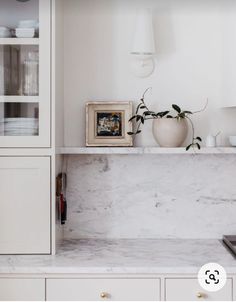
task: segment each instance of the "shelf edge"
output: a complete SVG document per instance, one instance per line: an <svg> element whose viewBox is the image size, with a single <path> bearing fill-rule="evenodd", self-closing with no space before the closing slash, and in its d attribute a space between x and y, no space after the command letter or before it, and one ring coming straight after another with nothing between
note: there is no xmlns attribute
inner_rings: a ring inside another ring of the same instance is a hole
<svg viewBox="0 0 236 302"><path fill-rule="evenodd" d="M207 148L203 148L200 150L194 150L186 151L185 148L172 148L150 147L135 147L131 148L119 147L62 147L57 149L57 154L68 155L91 155L116 154L120 155L124 154L128 155L135 154L181 154L185 155L194 154L198 155L199 154L236 154L236 148L230 147Z"/></svg>

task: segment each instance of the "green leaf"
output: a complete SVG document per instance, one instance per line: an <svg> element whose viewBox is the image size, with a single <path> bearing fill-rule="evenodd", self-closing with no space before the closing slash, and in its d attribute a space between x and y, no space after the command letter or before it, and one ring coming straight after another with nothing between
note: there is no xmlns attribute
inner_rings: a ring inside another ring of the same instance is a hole
<svg viewBox="0 0 236 302"><path fill-rule="evenodd" d="M141 130L139 130L135 133L137 134L141 133Z"/></svg>
<svg viewBox="0 0 236 302"><path fill-rule="evenodd" d="M137 115L136 118L136 122L138 122L140 120L142 116L141 115Z"/></svg>
<svg viewBox="0 0 236 302"><path fill-rule="evenodd" d="M136 110L136 114L137 114L140 108L141 105L142 107L142 103L141 103L137 106Z"/></svg>
<svg viewBox="0 0 236 302"><path fill-rule="evenodd" d="M166 118L173 118L173 116L169 115L167 115Z"/></svg>
<svg viewBox="0 0 236 302"><path fill-rule="evenodd" d="M194 114L190 111L183 111L183 113L188 114Z"/></svg>
<svg viewBox="0 0 236 302"><path fill-rule="evenodd" d="M192 146L192 144L191 144L186 147L186 151L188 151Z"/></svg>
<svg viewBox="0 0 236 302"><path fill-rule="evenodd" d="M165 116L169 113L169 111L166 111L162 112L157 113L156 117L157 116L160 116L161 118Z"/></svg>
<svg viewBox="0 0 236 302"><path fill-rule="evenodd" d="M144 124L144 117L141 117L141 123Z"/></svg>
<svg viewBox="0 0 236 302"><path fill-rule="evenodd" d="M200 141L201 143L202 141L201 137L196 137L196 140Z"/></svg>
<svg viewBox="0 0 236 302"><path fill-rule="evenodd" d="M201 147L199 143L196 143L196 145L200 151Z"/></svg>
<svg viewBox="0 0 236 302"><path fill-rule="evenodd" d="M141 107L140 105L140 109L146 109L146 106L142 105Z"/></svg>
<svg viewBox="0 0 236 302"><path fill-rule="evenodd" d="M166 116L169 112L170 111L166 111L162 112L162 117Z"/></svg>
<svg viewBox="0 0 236 302"><path fill-rule="evenodd" d="M129 119L129 123L130 122L137 117L136 116L135 114L134 116L133 116Z"/></svg>
<svg viewBox="0 0 236 302"><path fill-rule="evenodd" d="M143 115L147 116L153 114L149 111L145 111L144 113L143 111Z"/></svg>
<svg viewBox="0 0 236 302"><path fill-rule="evenodd" d="M127 132L128 135L134 135L134 133L132 132Z"/></svg>
<svg viewBox="0 0 236 302"><path fill-rule="evenodd" d="M181 113L181 110L179 106L175 104L172 104L172 108L179 113Z"/></svg>

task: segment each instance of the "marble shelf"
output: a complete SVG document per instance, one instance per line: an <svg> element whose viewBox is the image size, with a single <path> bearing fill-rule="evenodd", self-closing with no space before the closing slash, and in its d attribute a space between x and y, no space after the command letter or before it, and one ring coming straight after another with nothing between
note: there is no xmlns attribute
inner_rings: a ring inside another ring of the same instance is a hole
<svg viewBox="0 0 236 302"><path fill-rule="evenodd" d="M127 154L125 155L134 154L181 154L185 155L194 154L236 154L236 148L232 147L226 147L208 148L204 147L200 150L192 150L186 151L185 148L172 148L150 147L128 147L130 148L122 147L62 147L57 149L57 154L68 155L76 155L83 154L92 155L96 154L100 155L105 154Z"/></svg>
<svg viewBox="0 0 236 302"><path fill-rule="evenodd" d="M220 240L214 239L102 239L68 239L63 242L59 248L56 256L42 256L38 255L20 256L0 255L0 274L94 274L192 274L196 274L202 265L211 262L216 262L224 266L228 274L236 274L236 263L235 259Z"/></svg>

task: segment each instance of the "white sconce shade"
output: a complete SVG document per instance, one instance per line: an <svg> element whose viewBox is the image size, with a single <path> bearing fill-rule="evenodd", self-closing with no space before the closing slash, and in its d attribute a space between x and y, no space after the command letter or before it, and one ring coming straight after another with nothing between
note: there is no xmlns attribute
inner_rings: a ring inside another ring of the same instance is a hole
<svg viewBox="0 0 236 302"><path fill-rule="evenodd" d="M155 68L155 63L153 57L156 52L154 36L153 24L152 13L150 9L141 10L137 13L136 22L134 36L133 44L131 52L132 58L131 67L133 74L139 77L146 77L150 76L153 72Z"/></svg>
<svg viewBox="0 0 236 302"><path fill-rule="evenodd" d="M144 9L146 10L141 10L137 13L135 30L134 37L133 45L132 49L131 54L146 55L151 55L155 54L155 44L154 37L153 24L152 13L150 9Z"/></svg>

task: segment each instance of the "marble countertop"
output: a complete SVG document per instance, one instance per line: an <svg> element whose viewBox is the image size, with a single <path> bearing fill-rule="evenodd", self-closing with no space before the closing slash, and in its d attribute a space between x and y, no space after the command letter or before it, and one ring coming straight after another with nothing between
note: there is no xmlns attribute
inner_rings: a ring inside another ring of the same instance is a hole
<svg viewBox="0 0 236 302"><path fill-rule="evenodd" d="M110 274L114 273L119 274L196 274L200 267L209 262L216 262L225 267L228 274L236 274L236 260L219 240L187 240L167 239L163 240L151 239L126 239L116 240L82 239L80 240L65 240L59 249L57 255L53 256L40 256L36 255L30 256L11 256L5 255L0 256L0 274L16 273L43 274L71 273L78 274Z"/></svg>

